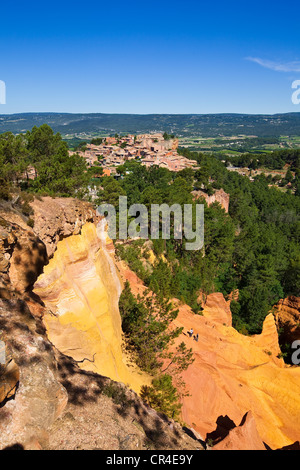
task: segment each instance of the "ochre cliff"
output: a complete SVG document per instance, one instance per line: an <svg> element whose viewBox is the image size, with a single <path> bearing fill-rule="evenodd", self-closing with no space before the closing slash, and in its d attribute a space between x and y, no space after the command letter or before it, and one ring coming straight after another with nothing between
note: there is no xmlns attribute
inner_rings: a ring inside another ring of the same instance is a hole
<svg viewBox="0 0 300 470"><path fill-rule="evenodd" d="M44 204L51 217L40 224L36 219L34 230L29 229L23 219L12 211L0 219L0 338L4 343L7 359L0 371L0 419L0 448L14 444L17 438L27 448L38 448L48 440L47 433L70 399L73 413L77 416L78 391L84 390L83 396L89 398L88 393L98 393L99 373L126 384L138 392L142 384L149 383L149 379L129 364L122 350L122 335L118 301L123 281L129 280L133 293L141 293L146 288L133 272L122 262L115 262L112 243L106 237L104 224L95 217L90 205L81 206L71 200L50 200L43 198L36 213L42 218ZM195 361L183 375L190 395L183 399L182 419L195 433L218 449L246 448L261 449L266 445L273 449L289 446L300 439L300 368L285 365L280 355L276 325L273 314L267 315L261 335L243 336L232 327L229 304L219 292L205 298L203 315L195 315L189 307L174 300L179 309L179 315L172 326L183 327L183 332L178 339L193 350ZM297 327L295 299L288 299L279 303L280 318L293 318ZM191 327L199 337L198 342L186 334ZM52 215L61 206L61 214L57 219ZM59 353L59 379L57 368L57 349ZM94 384L82 386L83 379ZM92 407L88 412L91 419L94 412Z"/></svg>
<svg viewBox="0 0 300 470"><path fill-rule="evenodd" d="M52 258L35 284L34 291L44 302L50 313L45 316L44 320L47 326L48 335L51 342L63 353L75 359L82 368L96 372L120 382L130 385L132 389L139 391L141 385L147 383L149 379L128 366L122 350L122 341L121 320L118 308L118 302L122 287L113 260L108 252L104 229L100 221L97 232L96 224L89 222L82 227L80 234L73 235L60 241Z"/></svg>
<svg viewBox="0 0 300 470"><path fill-rule="evenodd" d="M252 412L251 424L254 428L253 420L261 440L272 449L276 449L291 445L300 439L300 368L286 366L283 361L277 357L280 353L274 316L270 314L266 317L261 335L245 336L237 332L231 325L230 310L222 294L209 294L204 305L203 315L195 315L188 306L181 304L174 300L179 309L179 314L173 325L183 328L183 333L176 342L184 341L194 352L195 361L183 375L190 396L184 398L182 412L183 420L200 434L204 440L211 439L216 443L228 434L228 421L231 425L229 429L240 425L246 413ZM137 277L124 263L120 261L119 268L123 278L129 280L132 290L136 295L144 290L143 284ZM188 336L186 332L192 328L199 337L198 342ZM258 441L255 436L252 444L255 449Z"/></svg>
<svg viewBox="0 0 300 470"><path fill-rule="evenodd" d="M179 326L183 326L185 331L193 327L195 333L200 334L198 342L186 336L185 340L188 346L193 348L195 356L195 361L184 375L190 394L183 402L183 417L186 422L194 426L199 433L208 437L210 433L216 430L216 423L219 417L229 417L236 425L240 423L246 412L252 411L260 438L270 447L274 449L289 445L298 440L300 436L300 424L298 418L300 414L300 369L286 367L282 359L278 359L279 350L276 327L273 315L268 315L263 326L263 331L261 335L249 337L240 334L232 328L210 319L210 314L214 311L204 308L205 316L194 316L187 307L181 307L179 315L175 322Z"/></svg>
<svg viewBox="0 0 300 470"><path fill-rule="evenodd" d="M63 200L66 227L62 217L43 228L37 225L33 230L27 226L25 217L14 208L13 204L0 205L0 449L113 449L117 450L166 449L203 449L201 443L190 437L177 423L160 416L141 401L133 391L94 372L96 362L100 356L98 367L106 370L107 375L119 377L125 382L135 382L138 389L141 378L137 372L131 372L125 363L121 348L122 343L120 321L117 304L121 286L114 269L114 264L107 250L105 234L101 229L97 236L96 225L86 220L85 205L80 208L77 201ZM61 349L68 342L67 354L81 356L83 362L79 363L58 351L48 337L44 321L53 320L53 314L32 291L33 284L48 262L47 251L56 255L51 260L53 270L49 279L49 298L58 300L58 309L61 305L71 316L60 316L58 320L67 319L67 323L56 325L64 340L60 341ZM76 226L75 234L67 238L69 216L72 216ZM46 203L48 212L61 202L44 198L40 203ZM47 248L36 233L46 238L51 235ZM76 218L71 210L74 205L78 207ZM66 297L61 295L60 288L66 288ZM60 233L58 240L55 234L57 229ZM93 222L96 215L90 212ZM70 317L74 324L67 324ZM91 367L92 371L82 369Z"/></svg>

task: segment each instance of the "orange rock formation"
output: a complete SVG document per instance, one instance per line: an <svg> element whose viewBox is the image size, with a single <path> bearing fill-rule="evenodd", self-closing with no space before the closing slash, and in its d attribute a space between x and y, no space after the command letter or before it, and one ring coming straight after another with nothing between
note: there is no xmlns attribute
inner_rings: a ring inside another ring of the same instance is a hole
<svg viewBox="0 0 300 470"><path fill-rule="evenodd" d="M274 314L279 327L283 330L282 336L286 342L291 343L296 340L300 340L300 297L291 296L287 298L280 300L277 305L274 309Z"/></svg>
<svg viewBox="0 0 300 470"><path fill-rule="evenodd" d="M178 338L178 342L184 341L188 347L193 349L195 361L183 375L190 395L183 400L182 416L187 425L193 428L205 439L217 430L217 420L225 416L233 422L233 426L238 426L245 414L251 410L260 439L272 449L281 448L292 444L300 438L300 368L286 366L283 361L277 357L280 352L274 316L270 314L266 317L261 335L244 336L231 327L230 310L221 293L208 295L204 308L203 315L195 315L188 306L178 304L179 314L174 324L184 328L184 333ZM119 263L119 268L123 278L129 280L133 293L141 293L144 289L142 282L123 263ZM191 328L200 335L198 343L185 333ZM256 448L257 441L255 437L252 445Z"/></svg>
<svg viewBox="0 0 300 470"><path fill-rule="evenodd" d="M254 432L256 428L261 440L273 449L291 445L300 438L300 368L287 366L277 357L280 353L274 316L270 313L265 320L261 335L247 337L237 332L231 325L230 307L220 293L207 296L204 306L203 315L195 315L188 306L180 304L175 300L179 308L179 314L173 325L183 327L183 334L177 339L184 342L194 351L195 361L183 375L190 395L184 398L182 412L183 420L205 439L213 435L220 448L218 430L219 424L224 418L232 424L227 441L222 442L224 447L237 446L235 436L247 435L249 428L253 437L251 446L258 448L260 440ZM91 216L83 211L81 215L72 219L69 228L65 226L63 216L58 231L49 224L35 227L40 237L45 239L48 254L53 256L35 285L35 290L44 302L48 311L45 317L50 341L60 350L77 361L82 368L94 371L130 385L136 391L149 379L128 366L122 350L122 335L118 301L122 286L121 280L129 279L133 293L142 292L145 288L136 275L121 262L116 265L108 251L109 245L102 227L97 231L96 225L89 220ZM13 284L21 286L24 291L31 283L31 276L19 277L17 266L21 256L22 265L27 265L28 252L25 241L21 253L17 244L8 264L4 262L2 269L9 272ZM38 274L45 255L35 243L32 231L30 244L38 249L30 260L30 270L34 267L34 279ZM198 343L185 333L192 327L199 336ZM281 311L295 308L283 301ZM67 205L61 212L67 214ZM250 412L247 418L243 423L243 417ZM4 283L8 274L3 274ZM9 243L15 244L13 238ZM74 229L76 234L70 234Z"/></svg>
<svg viewBox="0 0 300 470"><path fill-rule="evenodd" d="M244 417L240 425L230 430L227 436L218 443L214 445L213 450L267 450L263 443L258 433L253 415L250 411Z"/></svg>

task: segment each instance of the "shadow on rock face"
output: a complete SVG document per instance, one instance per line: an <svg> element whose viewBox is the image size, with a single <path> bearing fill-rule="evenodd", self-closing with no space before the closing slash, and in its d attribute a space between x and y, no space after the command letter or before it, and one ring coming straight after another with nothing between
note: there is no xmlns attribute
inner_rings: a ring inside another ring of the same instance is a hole
<svg viewBox="0 0 300 470"><path fill-rule="evenodd" d="M207 434L207 440L211 440L214 442L224 439L229 433L229 431L235 428L236 424L226 415L227 416L219 416L216 422L217 426L217 428L212 432Z"/></svg>
<svg viewBox="0 0 300 470"><path fill-rule="evenodd" d="M1 450L10 450L14 451L19 450L25 450L23 446L20 444L16 443L16 444L9 446Z"/></svg>
<svg viewBox="0 0 300 470"><path fill-rule="evenodd" d="M292 444L281 448L282 449L277 449L280 450L300 450L300 442L298 441L297 441Z"/></svg>

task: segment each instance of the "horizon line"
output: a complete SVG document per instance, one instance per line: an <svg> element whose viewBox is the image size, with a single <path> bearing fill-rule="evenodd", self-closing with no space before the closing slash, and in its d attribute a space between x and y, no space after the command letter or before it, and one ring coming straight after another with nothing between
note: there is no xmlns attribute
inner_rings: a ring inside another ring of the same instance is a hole
<svg viewBox="0 0 300 470"><path fill-rule="evenodd" d="M134 113L126 112L128 113L120 112L85 112L45 111L28 111L26 112L0 113L0 116L10 116L23 115L46 114L56 114L79 115L118 115L145 116L167 116L165 115L174 116L202 116L225 115L239 115L262 116L272 116L281 115L296 114L300 114L300 111L293 111L270 113L262 113L232 112L226 112L204 113L142 113Z"/></svg>

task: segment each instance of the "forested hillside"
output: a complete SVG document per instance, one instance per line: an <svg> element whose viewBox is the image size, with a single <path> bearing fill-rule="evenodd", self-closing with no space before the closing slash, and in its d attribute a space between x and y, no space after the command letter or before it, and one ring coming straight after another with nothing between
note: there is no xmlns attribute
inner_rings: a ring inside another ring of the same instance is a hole
<svg viewBox="0 0 300 470"><path fill-rule="evenodd" d="M245 332L256 333L261 330L262 322L272 306L281 298L290 294L299 295L300 254L299 249L300 224L299 220L300 198L292 193L269 187L267 179L262 175L258 177L252 183L248 178L227 170L223 163L214 158L198 154L191 154L192 158L197 158L201 168L195 172L187 170L174 174L165 169L153 168L147 169L138 164L132 163L125 165L128 173L123 180L117 181L108 177L103 179L103 189L100 193L100 202L105 201L117 205L119 195L127 195L129 204L142 203L148 206L152 203L183 204L205 203L205 256L201 251L188 251L184 249L185 240L153 240L153 247L157 260L152 270L146 270L143 260L147 255L147 250L142 249L143 241L133 242L127 248L121 245L118 249L120 254L152 290L165 298L176 297L192 306L196 314L201 312L198 300L199 292L207 293L220 291L227 295L238 288L239 292L238 301L232 301L232 308L234 325ZM194 202L191 193L192 189L201 185L210 195L216 188L223 188L230 196L229 215L224 211L218 203L208 207L203 198Z"/></svg>
<svg viewBox="0 0 300 470"><path fill-rule="evenodd" d="M24 114L0 115L0 132L10 131L14 133L25 132L35 126L40 126L45 123L51 126L55 132L60 132L64 135L78 133L99 133L103 132L110 133L120 132L131 133L143 133L153 131L166 131L172 133L186 135L200 135L204 137L214 137L222 135L229 136L240 134L261 137L273 137L284 135L300 135L300 113L293 113L269 115L229 114L150 114L146 115L128 114L106 114L102 113L86 114L51 113L22 113Z"/></svg>

